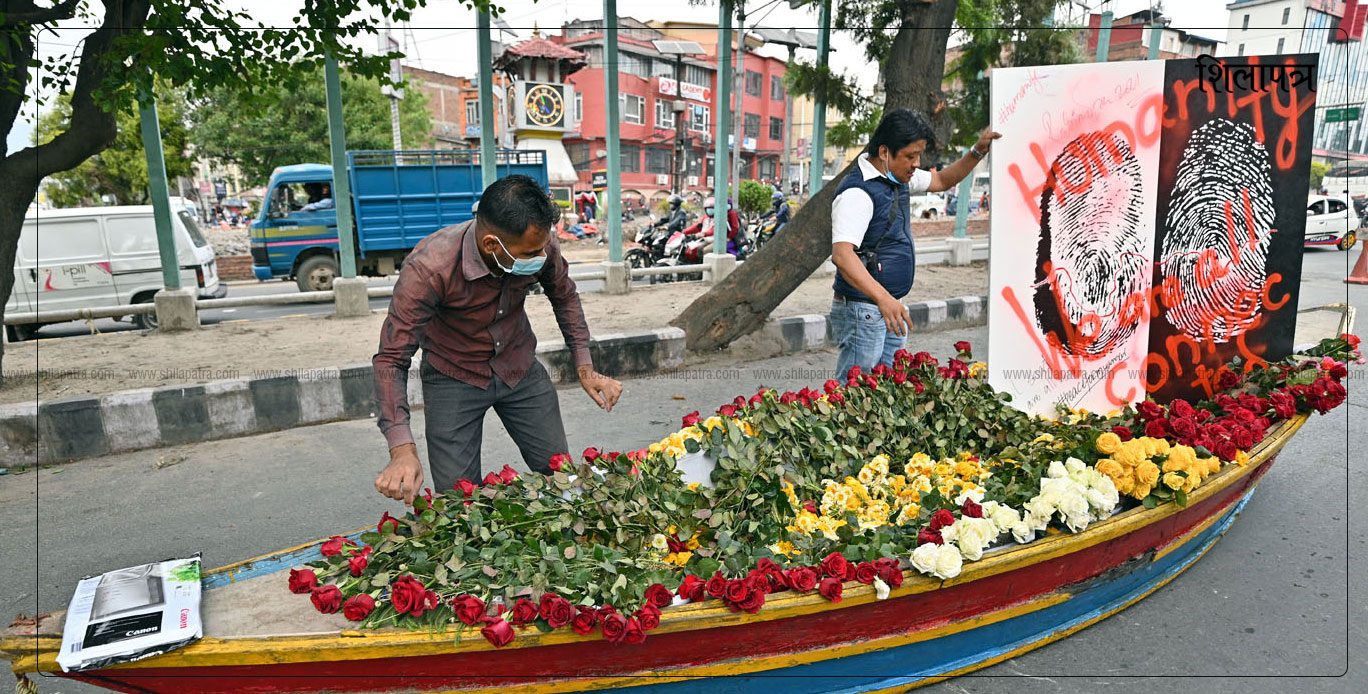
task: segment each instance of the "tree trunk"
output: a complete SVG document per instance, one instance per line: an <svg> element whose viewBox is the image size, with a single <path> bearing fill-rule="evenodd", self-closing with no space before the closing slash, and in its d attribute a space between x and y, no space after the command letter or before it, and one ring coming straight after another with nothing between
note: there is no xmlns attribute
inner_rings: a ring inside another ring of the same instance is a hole
<svg viewBox="0 0 1368 694"><path fill-rule="evenodd" d="M725 279L689 305L670 325L684 329L689 350L717 350L761 327L772 311L831 255L831 204L836 186L857 164L853 161L797 211L786 229L765 245L766 250L752 257ZM938 144L948 143L951 131L945 100L941 90L947 42L959 0L937 0L932 4L911 0L902 0L902 21L889 56L882 63L886 93L885 110L903 107L920 111L928 117L935 130ZM934 165L935 153L923 157L922 166Z"/></svg>

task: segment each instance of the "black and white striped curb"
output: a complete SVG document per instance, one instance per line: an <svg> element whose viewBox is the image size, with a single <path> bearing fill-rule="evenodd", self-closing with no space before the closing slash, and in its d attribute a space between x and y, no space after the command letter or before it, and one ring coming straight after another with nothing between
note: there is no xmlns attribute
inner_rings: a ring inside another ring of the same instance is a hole
<svg viewBox="0 0 1368 694"><path fill-rule="evenodd" d="M10 468L63 462L95 456L250 435L327 422L375 417L372 365L364 365L302 369L278 376L124 391L96 397L69 398L37 403L0 405L0 467ZM596 370L615 377L636 377L674 370L685 365L685 333L677 327L597 336L590 345ZM760 334L778 342L777 355L835 346L827 315L803 315L770 320ZM986 322L986 296L907 303L914 324L920 329L980 325ZM540 344L537 355L556 383L566 384L578 381L572 354L561 341ZM409 377L409 401L414 408L422 405L421 381L416 358Z"/></svg>

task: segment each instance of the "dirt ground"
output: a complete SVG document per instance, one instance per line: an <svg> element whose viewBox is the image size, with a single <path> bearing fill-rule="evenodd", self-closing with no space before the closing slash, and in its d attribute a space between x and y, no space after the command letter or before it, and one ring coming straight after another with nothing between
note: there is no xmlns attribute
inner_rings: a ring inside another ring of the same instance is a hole
<svg viewBox="0 0 1368 694"><path fill-rule="evenodd" d="M378 346L378 335L386 314L377 312L365 318L337 319L327 316L306 316L211 325L194 332L168 333L131 331L87 336L46 339L4 346L4 384L0 388L0 403L34 402L35 394L40 401L132 389L274 375L306 370L368 363ZM700 283L680 283L634 288L627 296L611 296L596 291L580 295L592 334L597 335L663 327L708 287ZM923 266L917 269L917 282L908 302L987 293L987 263L979 262L967 267ZM773 312L773 317L828 313L831 301L831 278L827 276L808 279ZM562 339L549 303L539 296L529 296L526 308L540 342Z"/></svg>

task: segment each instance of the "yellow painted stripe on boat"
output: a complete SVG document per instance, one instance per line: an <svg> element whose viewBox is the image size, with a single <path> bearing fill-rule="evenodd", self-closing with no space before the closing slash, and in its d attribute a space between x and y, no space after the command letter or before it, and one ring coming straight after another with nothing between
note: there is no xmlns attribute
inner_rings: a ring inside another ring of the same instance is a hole
<svg viewBox="0 0 1368 694"><path fill-rule="evenodd" d="M1182 548L1189 540L1207 530L1225 516L1221 513L1216 513L1184 533L1176 537L1163 547L1157 549L1151 561L1158 561L1172 552ZM1254 482L1246 492L1246 496L1251 493L1258 483Z"/></svg>
<svg viewBox="0 0 1368 694"><path fill-rule="evenodd" d="M219 639L209 638L151 660L125 664L118 667L178 667L246 664L256 662L317 662L487 650L494 649L476 630L466 629L454 645L457 630L450 627L446 631L433 634L397 629L376 630L359 637L333 635ZM1140 507L1096 524L1082 535L1064 534L1047 537L967 565L959 578L939 582L913 570L905 573L905 585L895 592L898 598L996 575L1068 554L1105 542L1185 510L1169 503L1152 510ZM698 630L799 616L866 604L875 600L873 586L850 584L845 601L834 605L817 595L789 595L776 599L758 614L732 613L718 602L689 604L665 611L658 633ZM1228 466L1188 496L1190 504L1200 502L1253 472L1279 451L1308 418L1301 414L1256 446L1247 467ZM17 656L13 668L15 672L32 672L37 668L54 669L60 638L31 636L0 639L0 650ZM544 634L531 627L520 630L519 638L508 648L527 648L597 638L560 630ZM315 542L214 570L218 572L266 558L314 546Z"/></svg>

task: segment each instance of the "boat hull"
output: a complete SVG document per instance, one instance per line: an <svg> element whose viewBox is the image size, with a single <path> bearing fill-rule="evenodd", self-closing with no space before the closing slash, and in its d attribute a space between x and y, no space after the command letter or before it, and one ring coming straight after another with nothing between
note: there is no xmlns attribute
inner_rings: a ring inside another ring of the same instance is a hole
<svg viewBox="0 0 1368 694"><path fill-rule="evenodd" d="M126 692L197 692L420 691L563 692L618 688L664 693L769 691L780 681L785 692L811 693L900 691L984 667L1064 637L1127 607L1168 582L1202 556L1229 527L1284 443L1305 419L1299 418L1271 433L1247 468L1227 468L1194 493L1187 508L1132 509L1076 535L1060 534L990 552L954 580L940 581L909 573L905 585L886 600L875 600L871 587L847 584L846 599L834 605L814 595L775 594L757 615L730 613L713 602L668 609L660 627L641 645L608 644L596 635L584 638L561 630L547 634L524 630L511 647L495 650L474 633L438 635L395 631L264 638L208 638L187 648L146 661L66 676ZM52 671L50 654L39 653L16 662L16 671ZM256 562L254 572L270 564Z"/></svg>

